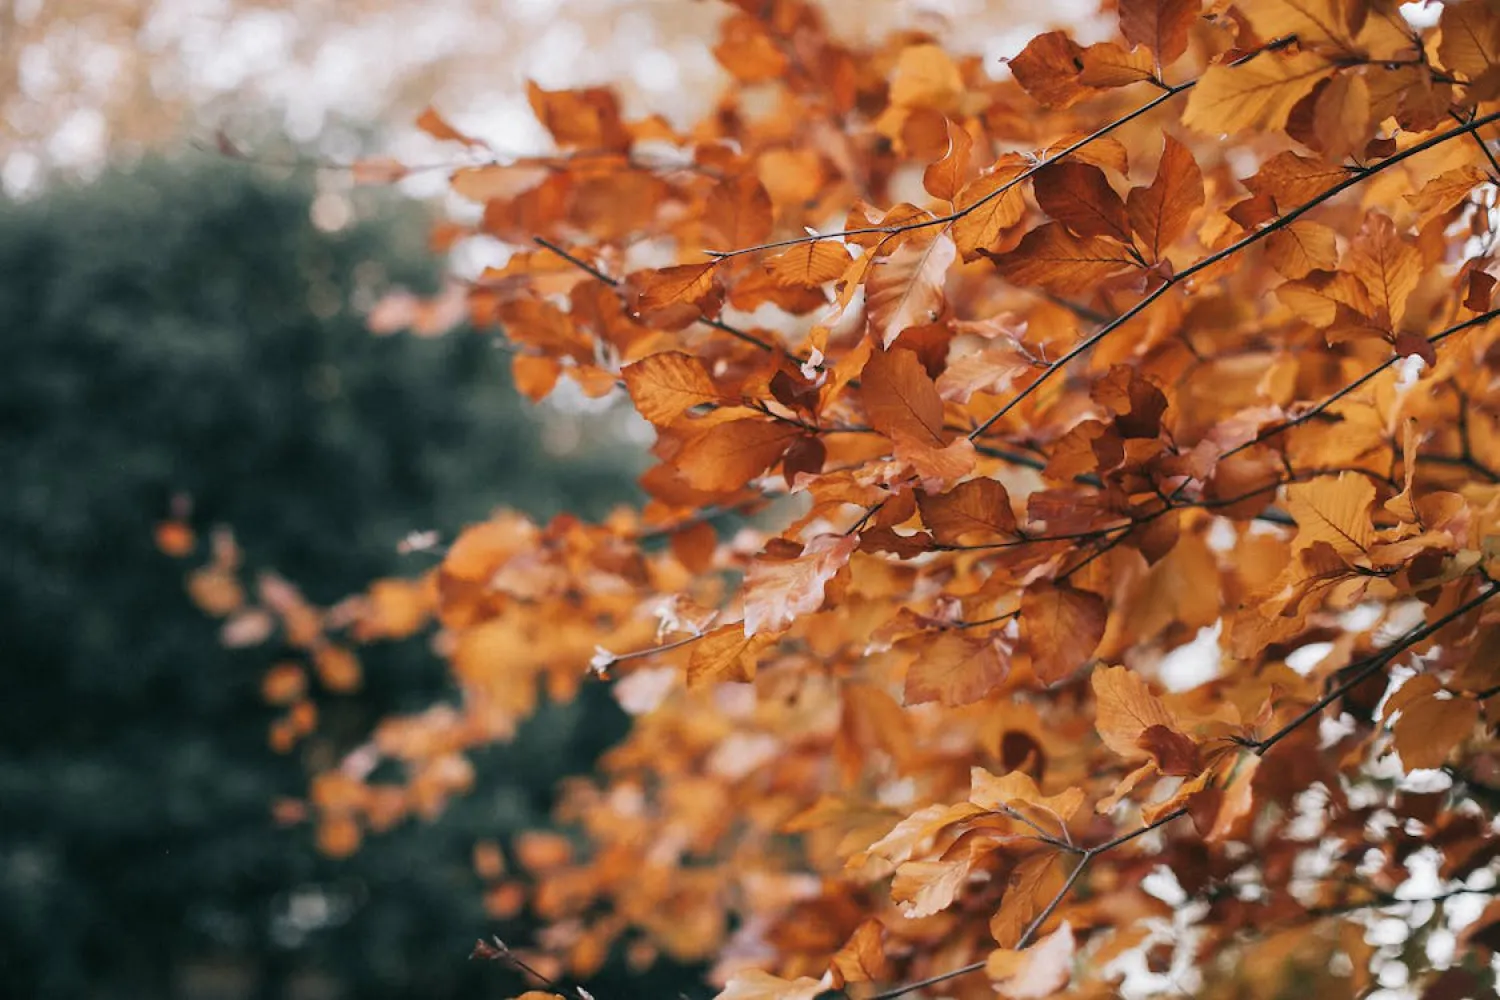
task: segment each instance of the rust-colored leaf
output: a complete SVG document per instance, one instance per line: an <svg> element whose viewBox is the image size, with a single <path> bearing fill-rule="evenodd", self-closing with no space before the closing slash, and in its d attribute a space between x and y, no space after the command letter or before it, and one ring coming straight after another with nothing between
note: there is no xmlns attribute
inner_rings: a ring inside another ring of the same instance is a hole
<svg viewBox="0 0 1500 1000"><path fill-rule="evenodd" d="M1080 237L1107 236L1123 243L1130 239L1130 223L1123 203L1099 168L1070 160L1047 166L1033 178L1034 193L1042 210Z"/></svg>
<svg viewBox="0 0 1500 1000"><path fill-rule="evenodd" d="M1463 697L1443 698L1431 693L1404 706L1393 727L1394 743L1406 770L1437 768L1442 766L1457 745L1471 737L1479 715L1478 701Z"/></svg>
<svg viewBox="0 0 1500 1000"><path fill-rule="evenodd" d="M1107 612L1105 602L1099 595L1065 585L1053 586L1034 585L1023 592L1021 604L1021 625L1031 657L1034 672L1044 684L1061 680L1087 665L1104 634Z"/></svg>
<svg viewBox="0 0 1500 1000"><path fill-rule="evenodd" d="M937 541L944 544L960 544L979 540L992 541L998 536L1014 536L1016 529L1016 522L1009 495L1002 483L992 479L982 478L963 482L947 493L935 495L920 493L917 498L923 521Z"/></svg>
<svg viewBox="0 0 1500 1000"><path fill-rule="evenodd" d="M878 431L893 439L905 436L937 448L947 445L950 436L943 428L943 404L935 385L913 351L899 348L872 354L862 371L859 395L871 425Z"/></svg>
<svg viewBox="0 0 1500 1000"><path fill-rule="evenodd" d="M1006 279L1021 285L1035 285L1059 294L1066 294L1089 288L1140 265L1120 242L1103 236L1076 238L1058 223L1046 223L1026 235L1014 251L991 257L997 269Z"/></svg>
<svg viewBox="0 0 1500 1000"><path fill-rule="evenodd" d="M1165 135L1162 154L1153 183L1148 187L1136 187L1129 192L1126 203L1130 226L1140 239L1140 244L1149 259L1156 260L1185 232L1192 217L1204 204L1205 196L1201 171L1188 148L1170 135Z"/></svg>
<svg viewBox="0 0 1500 1000"><path fill-rule="evenodd" d="M695 489L719 492L731 492L739 489L774 465L802 433L798 425L751 418L745 418L718 424L688 441L671 462L684 480Z"/></svg>
<svg viewBox="0 0 1500 1000"><path fill-rule="evenodd" d="M1149 47L1163 65L1170 65L1185 53L1190 29L1200 13L1201 0L1120 0L1118 7L1121 34L1131 43Z"/></svg>

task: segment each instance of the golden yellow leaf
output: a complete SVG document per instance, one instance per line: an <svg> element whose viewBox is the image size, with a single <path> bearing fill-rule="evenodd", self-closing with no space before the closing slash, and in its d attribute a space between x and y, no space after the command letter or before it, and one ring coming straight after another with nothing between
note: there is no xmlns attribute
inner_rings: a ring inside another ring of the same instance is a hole
<svg viewBox="0 0 1500 1000"><path fill-rule="evenodd" d="M1318 82L1334 70L1324 59L1308 51L1289 55L1271 52L1237 65L1217 64L1207 70L1191 93L1183 117L1183 124L1207 134L1227 134L1249 129L1272 131L1283 127L1294 105L1309 93Z"/></svg>
<svg viewBox="0 0 1500 1000"><path fill-rule="evenodd" d="M1171 729L1179 729L1176 719L1140 676L1125 667L1095 668L1091 679L1096 701L1096 727L1103 742L1115 753L1128 759L1141 759L1149 755L1140 745L1140 738L1150 727L1159 725Z"/></svg>
<svg viewBox="0 0 1500 1000"><path fill-rule="evenodd" d="M1345 472L1336 477L1321 477L1305 483L1296 483L1287 487L1287 510L1297 522L1298 532L1293 545L1294 552L1299 552L1318 542L1327 542L1340 557L1349 560L1365 555L1374 538L1374 528L1369 511L1375 497L1375 488L1368 478L1354 473Z"/></svg>

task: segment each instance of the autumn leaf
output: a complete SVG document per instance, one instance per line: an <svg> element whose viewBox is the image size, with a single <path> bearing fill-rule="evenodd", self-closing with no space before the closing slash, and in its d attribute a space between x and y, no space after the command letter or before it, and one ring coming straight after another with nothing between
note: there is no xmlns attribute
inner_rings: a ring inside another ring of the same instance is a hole
<svg viewBox="0 0 1500 1000"><path fill-rule="evenodd" d="M418 116L415 125L432 137L441 141L454 141L470 147L486 147L483 141L463 133L448 123L433 107L429 106Z"/></svg>
<svg viewBox="0 0 1500 1000"><path fill-rule="evenodd" d="M1320 477L1309 482L1293 484L1287 488L1287 510L1297 522L1298 530L1293 549L1298 552L1319 542L1328 543L1338 555L1349 561L1365 555L1374 539L1374 529L1369 512L1375 498L1375 487L1365 476L1347 472L1335 477Z"/></svg>
<svg viewBox="0 0 1500 1000"><path fill-rule="evenodd" d="M1128 759L1140 759L1148 755L1140 745L1141 738L1152 726L1161 726L1171 730L1179 730L1175 718L1139 675L1124 667L1095 668L1092 679L1096 702L1096 727L1104 744L1117 754Z"/></svg>
<svg viewBox="0 0 1500 1000"><path fill-rule="evenodd" d="M982 478L963 482L947 493L935 495L919 493L917 499L923 522L939 543L946 544L959 544L979 538L992 539L996 536L1013 536L1016 531L1016 522L1008 493L1002 483L992 479Z"/></svg>
<svg viewBox="0 0 1500 1000"><path fill-rule="evenodd" d="M727 182L715 185L707 200L704 221L710 233L724 249L739 249L763 242L771 234L773 223L773 207L770 197L761 181L755 175L741 175Z"/></svg>
<svg viewBox="0 0 1500 1000"><path fill-rule="evenodd" d="M999 273L1008 280L1021 285L1034 285L1061 294L1089 288L1139 265L1122 244L1115 240L1100 236L1081 238L1073 236L1060 223L1045 223L1028 233L1015 250L991 257Z"/></svg>
<svg viewBox="0 0 1500 1000"><path fill-rule="evenodd" d="M1065 920L1058 929L1023 951L998 950L991 953L985 967L986 973L995 984L996 991L1010 1000L1040 1000L1060 992L1070 981L1075 948L1075 940L1069 923Z"/></svg>
<svg viewBox="0 0 1500 1000"><path fill-rule="evenodd" d="M1186 50L1189 32L1200 13L1200 0L1120 0L1118 7L1121 34L1131 43L1145 46L1152 50L1162 65L1168 65L1176 61Z"/></svg>
<svg viewBox="0 0 1500 1000"><path fill-rule="evenodd" d="M955 259L956 251L952 238L945 233L925 243L907 242L887 259L876 261L866 282L866 307L872 329L876 332L883 347L888 349L906 329L934 322L941 316L946 304L945 287L948 269Z"/></svg>
<svg viewBox="0 0 1500 1000"><path fill-rule="evenodd" d="M1247 62L1235 65L1219 64L1208 68L1190 95L1183 117L1184 124L1206 134L1225 134L1251 129L1270 131L1284 127L1294 105L1311 91L1313 87L1333 69L1327 62L1313 53L1303 52L1289 56L1278 53L1267 53Z"/></svg>
<svg viewBox="0 0 1500 1000"><path fill-rule="evenodd" d="M1084 797L1080 788L1070 788L1054 796L1043 796L1032 778L1023 771L1014 771L1002 776L994 775L982 767L972 767L969 801L987 810L998 810L1004 807L1014 808L1024 813L1030 810L1040 810L1051 815L1062 825L1071 820L1083 803Z"/></svg>
<svg viewBox="0 0 1500 1000"><path fill-rule="evenodd" d="M778 631L789 627L797 617L816 611L823 603L826 584L848 561L858 543L856 535L823 535L810 542L799 557L785 560L756 559L746 572L744 589L745 603L743 634L751 638L765 631Z"/></svg>
<svg viewBox="0 0 1500 1000"><path fill-rule="evenodd" d="M884 927L878 919L870 919L861 923L841 948L835 953L830 961L833 988L838 989L849 983L878 981L887 977L890 963L885 954L884 945Z"/></svg>
<svg viewBox="0 0 1500 1000"><path fill-rule="evenodd" d="M760 20L747 14L735 14L724 19L720 26L720 38L713 48L714 57L738 82L750 84L775 80L783 74L787 66L787 57Z"/></svg>
<svg viewBox="0 0 1500 1000"><path fill-rule="evenodd" d="M686 672L687 684L690 689L725 681L750 681L754 679L757 655L775 640L769 635L747 635L744 626L738 622L718 627L693 643L691 655Z"/></svg>
<svg viewBox="0 0 1500 1000"><path fill-rule="evenodd" d="M904 703L910 705L936 701L947 706L968 704L983 698L1003 683L1009 673L1009 664L1002 656L992 640L953 631L945 631L930 639L913 641L904 645L916 651L916 658L908 668L904 692Z"/></svg>
<svg viewBox="0 0 1500 1000"><path fill-rule="evenodd" d="M1468 81L1481 83L1476 94L1470 95L1482 100L1494 96L1496 67L1500 62L1500 14L1490 5L1483 3L1445 5L1441 20L1441 40L1437 48L1437 57L1444 68L1461 75Z"/></svg>
<svg viewBox="0 0 1500 1000"><path fill-rule="evenodd" d="M1403 765L1408 771L1441 767L1458 744L1472 736L1479 714L1478 701L1460 697L1442 698L1430 693L1403 706L1393 727L1394 743Z"/></svg>
<svg viewBox="0 0 1500 1000"><path fill-rule="evenodd" d="M630 275L628 281L637 291L635 306L637 311L664 325L679 327L699 318L716 313L723 298L723 289L716 278L717 260L702 264L689 264L639 272Z"/></svg>
<svg viewBox="0 0 1500 1000"><path fill-rule="evenodd" d="M1293 279L1301 278L1315 270L1330 270L1336 267L1338 260L1337 235L1334 230L1320 223L1300 220L1273 233L1265 239L1265 253L1268 261L1282 276Z"/></svg>
<svg viewBox="0 0 1500 1000"><path fill-rule="evenodd" d="M1124 204L1109 184L1103 172L1097 167L1069 160L1049 165L1033 178L1034 193L1042 210L1080 237L1108 236L1123 243L1130 239L1130 225Z"/></svg>
<svg viewBox="0 0 1500 1000"><path fill-rule="evenodd" d="M1052 587L1034 586L1023 591L1020 619L1036 675L1044 684L1059 681L1087 665L1105 630L1107 611L1104 600L1096 594L1064 585Z"/></svg>
<svg viewBox="0 0 1500 1000"><path fill-rule="evenodd" d="M783 253L768 259L766 265L768 271L777 282L787 285L809 287L825 284L842 276L851 264L852 258L844 245L836 242L820 240L800 244Z"/></svg>
<svg viewBox="0 0 1500 1000"><path fill-rule="evenodd" d="M1142 248L1150 260L1157 260L1182 235L1195 212L1203 206L1205 198L1202 174L1190 151L1171 135L1165 135L1162 154L1153 183L1148 187L1134 187L1127 196L1126 207L1130 226L1140 239Z"/></svg>
<svg viewBox="0 0 1500 1000"><path fill-rule="evenodd" d="M620 371L632 400L641 416L661 427L668 426L691 407L720 401L719 394L703 363L698 358L679 352L662 352L625 367Z"/></svg>
<svg viewBox="0 0 1500 1000"><path fill-rule="evenodd" d="M979 251L993 248L1006 230L1016 225L1024 216L1026 208L1021 185L1016 181L1027 169L1017 156L1000 159L988 173L966 184L955 196L955 212L962 213L953 225L952 235L956 248L966 262L980 257Z"/></svg>
<svg viewBox="0 0 1500 1000"><path fill-rule="evenodd" d="M871 425L889 438L906 437L934 448L941 448L947 444L950 436L943 428L943 404L933 381L913 351L899 348L873 354L862 371L859 395Z"/></svg>
<svg viewBox="0 0 1500 1000"><path fill-rule="evenodd" d="M1055 109L1065 109L1099 92L1080 82L1082 49L1063 32L1055 31L1035 36L1008 64L1017 83L1042 105Z"/></svg>
<svg viewBox="0 0 1500 1000"><path fill-rule="evenodd" d="M953 200L966 181L969 170L973 141L966 129L950 120L944 120L949 144L946 153L924 171L924 187L933 197L949 201Z"/></svg>
<svg viewBox="0 0 1500 1000"><path fill-rule="evenodd" d="M719 492L731 492L742 488L752 479L768 470L803 433L795 423L785 423L752 418L744 418L715 425L687 442L671 462L682 478L695 489Z"/></svg>
<svg viewBox="0 0 1500 1000"><path fill-rule="evenodd" d="M1155 60L1151 51L1143 46L1136 46L1128 50L1112 42L1100 42L1086 48L1080 57L1082 68L1079 78L1080 83L1090 87L1101 88L1121 87L1155 78Z"/></svg>
<svg viewBox="0 0 1500 1000"><path fill-rule="evenodd" d="M1245 15L1260 37L1268 39L1295 35L1300 43L1306 45L1330 44L1342 50L1352 52L1365 21L1367 9L1363 3L1350 3L1345 0L1262 0L1246 6Z"/></svg>
<svg viewBox="0 0 1500 1000"><path fill-rule="evenodd" d="M939 46L928 44L911 45L901 51L890 85L890 100L893 105L904 108L928 108L945 113L953 109L963 89L962 75L951 57Z"/></svg>
<svg viewBox="0 0 1500 1000"><path fill-rule="evenodd" d="M1421 276L1421 257L1416 249L1401 238L1390 218L1378 212L1368 214L1358 236L1352 243L1343 265L1363 282L1381 319L1392 329L1398 327L1405 313L1407 300Z"/></svg>

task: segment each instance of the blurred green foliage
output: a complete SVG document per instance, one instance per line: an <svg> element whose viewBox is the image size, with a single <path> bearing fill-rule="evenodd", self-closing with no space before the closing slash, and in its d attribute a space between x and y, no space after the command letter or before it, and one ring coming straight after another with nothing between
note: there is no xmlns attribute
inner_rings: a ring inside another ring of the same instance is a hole
<svg viewBox="0 0 1500 1000"><path fill-rule="evenodd" d="M517 982L498 967L463 960L475 936L498 928L485 918L469 855L475 839L546 822L552 786L563 774L584 771L624 722L598 687L575 705L548 708L518 739L478 759L479 788L435 824L408 823L342 863L316 857L307 828L276 828L268 817L271 800L303 789L305 747L280 758L268 749L258 680L279 649L221 650L214 623L191 606L182 587L187 565L154 551L151 531L178 493L192 496L194 525L231 524L251 567L272 567L321 602L355 591L376 576L419 570L430 556L397 556L394 543L412 529L452 530L501 503L543 516L565 509L594 517L633 494L629 449L595 445L564 461L540 448L540 423L509 388L507 357L473 330L431 339L371 336L362 323L364 301L389 281L431 292L437 265L421 244L426 224L413 208L385 203L379 215L327 233L310 223L311 182L264 177L240 163L153 163L0 210L0 480L0 606L7 684L0 710L0 973L7 995L39 998L442 997L502 995ZM417 642L365 651L365 692L324 702L323 731L356 740L381 713L424 707L448 693L444 666ZM620 997L656 992L638 979Z"/></svg>

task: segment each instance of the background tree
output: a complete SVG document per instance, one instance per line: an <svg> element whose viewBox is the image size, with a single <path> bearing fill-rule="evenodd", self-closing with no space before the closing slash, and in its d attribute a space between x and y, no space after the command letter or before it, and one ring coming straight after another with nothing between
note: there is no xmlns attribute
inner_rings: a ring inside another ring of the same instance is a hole
<svg viewBox="0 0 1500 1000"><path fill-rule="evenodd" d="M475 841L544 820L553 780L582 768L620 729L619 713L603 698L549 710L510 747L474 759L486 791L455 804L452 825L405 824L350 863L319 861L299 832L272 825L271 805L337 756L379 716L440 698L450 684L417 641L372 651L359 662L325 657L304 679L324 728L318 737L271 755L265 741L276 716L258 703L266 670L286 658L281 647L245 648L262 626L253 616L231 617L217 650L216 629L182 594L182 564L156 551L151 532L185 495L192 509L160 538L173 551L239 550L208 538L211 525L233 525L252 597L297 583L312 600L329 600L368 579L433 560L431 554L397 555L396 543L413 529L451 529L501 501L544 515L568 508L600 516L630 493L631 460L609 446L610 424L593 425L583 451L560 458L540 446L542 422L521 410L508 383L508 357L485 335L372 337L364 314L392 282L431 294L437 275L420 239L421 213L366 196L338 229L319 229L311 179L274 177L234 164L151 162L88 187L60 188L29 204L0 206L0 323L7 331L0 370L0 411L8 431L0 445L0 595L9 683L1 703L0 972L9 994L33 997L224 997L474 995L475 971L438 958L484 914L472 862ZM239 595L195 579L192 592L227 609Z"/></svg>

